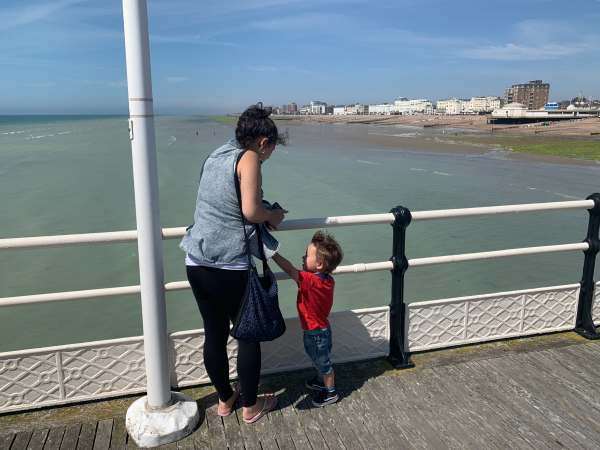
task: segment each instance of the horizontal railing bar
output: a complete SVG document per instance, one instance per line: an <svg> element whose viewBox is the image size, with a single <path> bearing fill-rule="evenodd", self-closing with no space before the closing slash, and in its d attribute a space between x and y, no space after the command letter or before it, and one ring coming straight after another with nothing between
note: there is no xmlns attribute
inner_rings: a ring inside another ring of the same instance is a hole
<svg viewBox="0 0 600 450"><path fill-rule="evenodd" d="M410 212L413 221L463 217L512 213L540 211L560 210L567 209L588 209L594 207L594 200L578 200L576 201L552 202L495 206L452 209L421 211Z"/></svg>
<svg viewBox="0 0 600 450"><path fill-rule="evenodd" d="M39 303L45 303L57 301L66 301L91 298L136 294L140 293L140 286L129 286L62 292L0 298L0 307ZM362 263L337 267L333 274L344 274L366 272L384 270L390 270L394 267L391 261L384 261L386 262ZM188 281L176 281L165 284L165 291L173 291L191 289ZM273 273L278 280L284 280L289 279L289 276L283 272Z"/></svg>
<svg viewBox="0 0 600 450"><path fill-rule="evenodd" d="M420 258L417 258L408 260L409 267L425 266L430 265L446 263L498 258L503 257L548 253L561 252L580 250L586 251L589 247L589 243L582 243L566 244L510 249L484 252L460 254Z"/></svg>
<svg viewBox="0 0 600 450"><path fill-rule="evenodd" d="M137 230L129 230L127 231L104 232L96 233L74 234L64 235L42 236L32 237L10 238L0 239L0 250L24 248L47 247L86 244L93 244L137 241Z"/></svg>
<svg viewBox="0 0 600 450"><path fill-rule="evenodd" d="M593 200L579 200L574 201L510 205L442 210L420 211L411 212L413 221L511 213L555 210L566 209L588 209L594 206ZM0 239L0 250L28 248L62 246L69 245L126 242L137 240L137 230L132 230L123 231L47 236L12 238ZM358 225L393 223L394 215L390 213L376 214L356 215L286 220L279 226L278 231L296 230ZM162 228L162 235L164 239L170 239L182 237L185 233L187 227Z"/></svg>
<svg viewBox="0 0 600 450"><path fill-rule="evenodd" d="M580 250L586 250L590 247L588 243L579 243L511 249L485 252L418 258L408 260L409 267L415 267L445 263L489 259L511 256ZM125 286L121 287L39 294L0 298L0 307L37 303L44 303L58 301L65 301L101 297L136 294L140 293L140 286ZM390 260L385 262L363 263L341 266L334 271L335 275L386 270L393 270L393 264ZM178 281L165 284L165 291L171 291L190 289L188 281ZM274 274L278 280L290 279L288 275L283 272L278 272Z"/></svg>

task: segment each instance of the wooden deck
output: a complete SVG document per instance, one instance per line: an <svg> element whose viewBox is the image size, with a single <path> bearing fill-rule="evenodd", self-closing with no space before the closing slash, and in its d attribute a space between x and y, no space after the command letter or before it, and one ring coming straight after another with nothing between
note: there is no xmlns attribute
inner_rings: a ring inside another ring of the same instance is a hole
<svg viewBox="0 0 600 450"><path fill-rule="evenodd" d="M179 442L161 448L202 449L418 449L477 449L600 448L600 342L585 341L572 336L562 340L554 338L533 346L529 343L541 338L532 338L517 344L505 343L487 344L486 350L475 351L462 349L441 351L415 356L418 368L404 371L391 370L384 361L338 366L338 385L343 398L336 404L320 409L312 408L302 383L308 372L298 372L265 378L262 389L279 391L279 408L254 425L242 424L240 411L222 420L216 414L215 393L199 397L201 424L192 435ZM58 424L49 410L34 413L0 416L0 450L77 449L137 448L127 437L122 414L104 418L79 416L76 422Z"/></svg>

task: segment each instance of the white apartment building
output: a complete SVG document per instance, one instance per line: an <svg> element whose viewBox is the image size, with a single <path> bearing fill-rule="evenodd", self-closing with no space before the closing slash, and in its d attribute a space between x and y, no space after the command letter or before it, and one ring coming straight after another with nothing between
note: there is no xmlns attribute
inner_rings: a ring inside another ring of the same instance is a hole
<svg viewBox="0 0 600 450"><path fill-rule="evenodd" d="M398 98L394 103L395 108L395 112L402 114L413 114L417 113L432 114L433 112L433 107L432 102L426 99L416 99Z"/></svg>
<svg viewBox="0 0 600 450"><path fill-rule="evenodd" d="M466 106L468 102L466 101L455 98L449 98L451 99L438 100L436 104L436 110L441 113L451 115L455 115L462 114L465 110Z"/></svg>
<svg viewBox="0 0 600 450"><path fill-rule="evenodd" d="M467 112L475 113L486 112L490 112L495 109L500 108L501 102L500 97L488 96L486 97L472 97L466 109Z"/></svg>
<svg viewBox="0 0 600 450"><path fill-rule="evenodd" d="M360 115L367 114L369 110L369 106L360 104L352 104L354 105L337 106L333 108L333 115Z"/></svg>
<svg viewBox="0 0 600 450"><path fill-rule="evenodd" d="M368 105L368 114L379 115L391 115L395 113L395 107L393 104L387 103L383 103L385 104L380 104Z"/></svg>
<svg viewBox="0 0 600 450"><path fill-rule="evenodd" d="M317 101L311 101L310 104L310 114L321 115L327 114L326 113L326 109L327 105L325 102Z"/></svg>

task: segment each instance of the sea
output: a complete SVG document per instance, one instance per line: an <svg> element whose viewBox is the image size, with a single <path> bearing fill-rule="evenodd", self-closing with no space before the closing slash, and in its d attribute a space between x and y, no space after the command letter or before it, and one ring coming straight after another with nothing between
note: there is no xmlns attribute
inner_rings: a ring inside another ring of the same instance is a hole
<svg viewBox="0 0 600 450"><path fill-rule="evenodd" d="M298 123L285 120L277 124L289 137L289 144L278 147L263 169L264 198L286 207L290 219L387 212L399 204L413 211L583 199L600 188L600 166L553 163L543 160L515 158L507 151L491 148L475 152L468 147L442 151L439 135L450 131L398 126ZM100 232L136 229L131 156L127 116L4 116L0 118L0 238ZM0 297L134 285L139 283L136 243L107 244L0 251ZM588 215L585 209L415 222L407 228L407 256L413 258L542 245L581 242L586 234ZM140 296L133 295L0 308L0 352L131 336L142 335ZM581 252L526 256L410 268L406 274L406 302L412 302L574 283L581 279L583 256ZM160 195L160 219L163 227L185 227L192 222L199 172L205 156L234 136L234 127L202 116L158 116L155 121ZM388 261L392 254L392 226L384 224L330 229L344 249L344 264ZM382 306L390 303L391 275L386 271L337 276L334 310ZM190 330L203 327L200 315L190 290L167 293L168 331ZM277 232L283 255L298 265L314 230ZM178 238L163 241L165 281L185 280L184 254L178 247ZM285 316L294 316L296 289L288 280L280 282L280 303Z"/></svg>

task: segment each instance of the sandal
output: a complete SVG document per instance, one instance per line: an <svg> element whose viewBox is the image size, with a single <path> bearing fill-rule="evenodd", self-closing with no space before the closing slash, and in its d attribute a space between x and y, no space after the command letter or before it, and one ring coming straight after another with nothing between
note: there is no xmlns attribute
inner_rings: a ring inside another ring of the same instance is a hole
<svg viewBox="0 0 600 450"><path fill-rule="evenodd" d="M232 395L234 398L231 407L227 410L224 411L219 409L221 405L218 405L217 410L217 415L221 417L226 417L230 415L231 415L235 408L235 405L239 397L240 392L237 388L233 390L233 394Z"/></svg>
<svg viewBox="0 0 600 450"><path fill-rule="evenodd" d="M263 405L260 411L253 416L249 419L243 418L243 421L248 424L254 423L274 409L277 405L278 400L276 396L272 395L265 395L263 398Z"/></svg>

